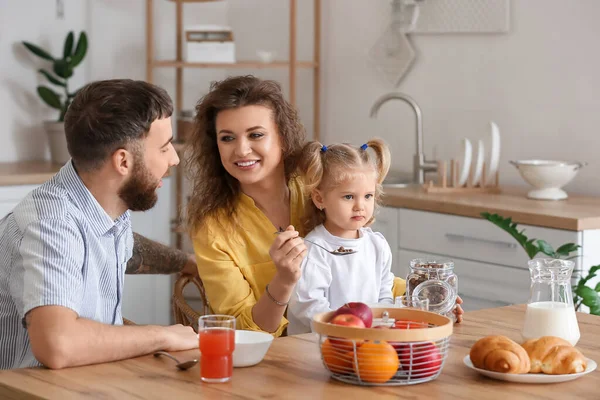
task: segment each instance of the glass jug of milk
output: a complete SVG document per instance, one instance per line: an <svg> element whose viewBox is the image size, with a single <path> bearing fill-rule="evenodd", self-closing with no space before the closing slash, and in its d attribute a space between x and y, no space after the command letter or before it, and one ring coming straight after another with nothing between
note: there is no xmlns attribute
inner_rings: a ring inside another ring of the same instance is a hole
<svg viewBox="0 0 600 400"><path fill-rule="evenodd" d="M573 302L571 280L574 265L573 261L557 259L533 259L528 262L531 277L530 296L527 307L522 334L524 340L537 338L544 336L555 336L560 337L575 345L580 337L580 333Z"/></svg>

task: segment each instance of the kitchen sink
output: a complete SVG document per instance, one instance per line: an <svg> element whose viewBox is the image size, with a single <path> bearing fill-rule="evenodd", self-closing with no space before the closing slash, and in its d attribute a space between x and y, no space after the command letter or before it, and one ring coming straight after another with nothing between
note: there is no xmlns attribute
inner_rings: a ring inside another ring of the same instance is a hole
<svg viewBox="0 0 600 400"><path fill-rule="evenodd" d="M412 179L412 173L408 172L396 171L390 171L384 180L382 184L387 187L396 188L402 188L411 186L415 185Z"/></svg>

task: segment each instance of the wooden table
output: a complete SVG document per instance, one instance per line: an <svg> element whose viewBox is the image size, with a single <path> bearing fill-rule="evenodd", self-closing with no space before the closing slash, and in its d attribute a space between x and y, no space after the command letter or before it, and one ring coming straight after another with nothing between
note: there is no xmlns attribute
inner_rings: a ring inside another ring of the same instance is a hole
<svg viewBox="0 0 600 400"><path fill-rule="evenodd" d="M356 398L396 399L400 398L421 399L555 399L559 400L600 398L600 370L573 381L555 384L520 384L495 381L482 376L464 366L462 360L477 339L490 334L503 334L518 341L524 315L524 305L467 312L464 324L456 325L451 341L451 350L441 375L434 381L418 385L387 387L362 387L341 383L331 379L321 362L315 335L311 334L275 339L264 361L254 367L235 369L232 382L224 384L201 384L198 366L186 371L177 371L171 360L149 356L119 362L55 371L40 369L25 369L0 372L0 399L66 399L87 397L124 399L131 398L156 399L222 399L227 398L250 399L258 398L313 399L329 398L338 400ZM582 335L578 347L588 357L600 362L600 317L577 314ZM176 354L181 359L196 358L198 351L189 351Z"/></svg>

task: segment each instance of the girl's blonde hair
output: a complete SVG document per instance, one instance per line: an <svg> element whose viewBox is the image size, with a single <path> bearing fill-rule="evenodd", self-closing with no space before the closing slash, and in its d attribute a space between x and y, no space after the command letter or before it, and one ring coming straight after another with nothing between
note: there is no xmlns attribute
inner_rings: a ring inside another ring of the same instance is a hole
<svg viewBox="0 0 600 400"><path fill-rule="evenodd" d="M302 150L299 165L299 170L304 186L305 194L310 200L306 202L305 219L305 228L307 233L319 225L325 222L325 212L317 208L312 199L312 195L315 190L328 191L333 189L349 179L358 172L370 169L376 174L376 181L375 204L379 204L383 193L382 184L389 170L391 157L389 147L380 139L372 139L359 148L348 144L337 144L329 146L325 146L316 141L309 142ZM373 216L366 224L371 224L374 220ZM367 150L372 148L374 156Z"/></svg>

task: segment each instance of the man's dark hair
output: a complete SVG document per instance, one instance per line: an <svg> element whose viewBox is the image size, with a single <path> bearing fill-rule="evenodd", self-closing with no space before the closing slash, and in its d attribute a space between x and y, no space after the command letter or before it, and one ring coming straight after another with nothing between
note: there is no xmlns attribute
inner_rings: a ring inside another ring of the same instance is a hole
<svg viewBox="0 0 600 400"><path fill-rule="evenodd" d="M113 79L93 82L82 88L76 95L65 116L64 124L68 149L75 165L80 170L89 171L97 168L111 155L118 149L123 148L133 151L137 149L137 141L146 137L154 120L171 117L173 109L171 98L164 89L146 82L126 79Z"/></svg>

